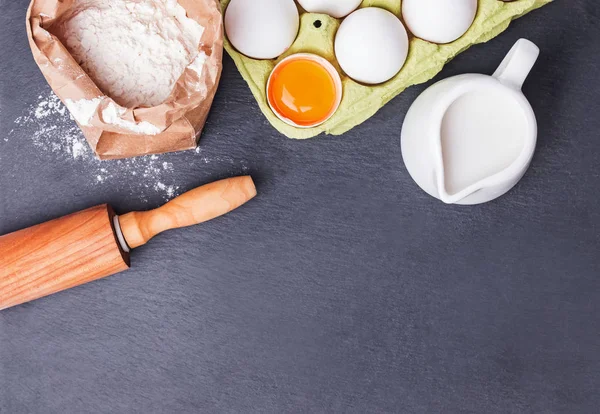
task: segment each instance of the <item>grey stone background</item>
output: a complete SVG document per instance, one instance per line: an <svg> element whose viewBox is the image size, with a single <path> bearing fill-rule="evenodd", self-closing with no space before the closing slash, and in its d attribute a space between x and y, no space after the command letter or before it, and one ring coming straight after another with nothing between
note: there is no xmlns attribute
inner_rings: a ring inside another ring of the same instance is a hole
<svg viewBox="0 0 600 414"><path fill-rule="evenodd" d="M164 234L134 252L130 271L0 313L0 413L20 413L381 412L420 413L594 413L600 405L600 115L600 7L595 0L558 1L513 23L509 30L487 44L474 47L451 62L437 79L465 72L491 73L517 38L526 37L540 46L542 54L524 89L539 119L539 145L530 170L514 190L494 202L474 207L446 206L422 192L410 179L400 154L400 128L409 105L427 85L410 88L363 124L343 136L294 141L281 136L265 120L229 57L224 60L223 79L201 141L201 149L126 163L94 161L89 155L74 157L64 148L64 139L73 133L73 121L56 111L38 118L30 115L51 92L29 53L24 24L26 1L0 0L0 235L106 201L120 212L157 207L167 198L156 183L179 186L178 193L221 177L249 173L256 179L260 195L238 211L203 225Z"/></svg>

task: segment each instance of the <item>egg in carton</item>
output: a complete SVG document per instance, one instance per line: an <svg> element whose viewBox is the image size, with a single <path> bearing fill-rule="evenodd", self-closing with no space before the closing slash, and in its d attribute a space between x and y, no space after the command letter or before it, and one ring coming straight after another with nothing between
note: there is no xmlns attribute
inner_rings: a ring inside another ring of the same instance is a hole
<svg viewBox="0 0 600 414"><path fill-rule="evenodd" d="M457 5L456 0L404 0L404 5L398 0L299 0L299 4L286 0L221 0L227 28L227 8L231 1L238 2L244 10L238 10L238 15L251 16L255 11L262 23L268 22L269 28L280 35L260 40L258 34L251 30L242 31L245 37L234 43L244 45L244 50L237 50L226 36L224 46L249 86L263 114L278 131L290 138L301 139L311 138L323 133L340 135L367 120L388 102L408 87L428 81L441 71L447 62L472 45L489 41L505 30L512 20L547 4L553 0L460 0ZM285 58L298 53L310 53L326 59L341 76L342 96L337 111L323 123L309 128L300 128L285 122L273 112L268 102L267 83L274 68ZM368 47L382 48L378 65L353 58L352 51L353 43L362 41L360 33L354 32L353 26L367 33L382 29L377 24L389 25L382 33L396 33L390 44L374 43ZM364 8L376 7L389 12L366 16ZM388 18L390 12L403 23L402 30ZM345 45L336 35L341 34L347 32ZM455 14L450 24L443 22L451 13ZM403 43L404 30L407 34L408 44ZM309 10L327 12L323 13L307 12L302 6ZM354 17L359 14L365 15L361 20ZM358 6L359 10L350 14Z"/></svg>

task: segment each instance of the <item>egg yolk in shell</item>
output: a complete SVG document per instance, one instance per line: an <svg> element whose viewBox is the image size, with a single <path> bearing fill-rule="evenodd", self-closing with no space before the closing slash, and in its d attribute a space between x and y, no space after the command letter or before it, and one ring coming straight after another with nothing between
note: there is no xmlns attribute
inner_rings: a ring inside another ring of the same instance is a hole
<svg viewBox="0 0 600 414"><path fill-rule="evenodd" d="M309 58L292 59L277 66L273 72L269 83L268 98L272 108L282 116L297 125L306 127L318 124L327 119L336 110L336 85L332 76L324 66Z"/></svg>

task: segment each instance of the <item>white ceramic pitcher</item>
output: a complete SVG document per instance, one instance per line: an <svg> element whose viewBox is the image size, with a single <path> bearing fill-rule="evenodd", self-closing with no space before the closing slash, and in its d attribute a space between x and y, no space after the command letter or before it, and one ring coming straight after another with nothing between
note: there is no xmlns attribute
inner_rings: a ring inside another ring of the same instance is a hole
<svg viewBox="0 0 600 414"><path fill-rule="evenodd" d="M443 80L431 86L416 99L407 114L403 125L401 142L403 159L411 176L424 191L446 203L453 204L478 204L493 200L510 190L521 178L530 164L536 146L537 128L535 116L529 103L521 91L521 87L539 55L539 47L525 39L520 39L513 47L492 76L480 74L465 74Z"/></svg>

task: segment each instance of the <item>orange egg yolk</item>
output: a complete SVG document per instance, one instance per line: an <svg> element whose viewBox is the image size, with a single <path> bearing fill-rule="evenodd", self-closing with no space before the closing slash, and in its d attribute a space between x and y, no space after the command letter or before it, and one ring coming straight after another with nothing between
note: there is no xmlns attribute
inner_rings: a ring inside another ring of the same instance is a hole
<svg viewBox="0 0 600 414"><path fill-rule="evenodd" d="M269 85L268 98L274 110L297 125L302 126L310 126L320 123L329 117L335 109L336 101L336 86L334 80L326 68L320 64L309 59L295 59L284 63L276 68L272 74Z"/></svg>

